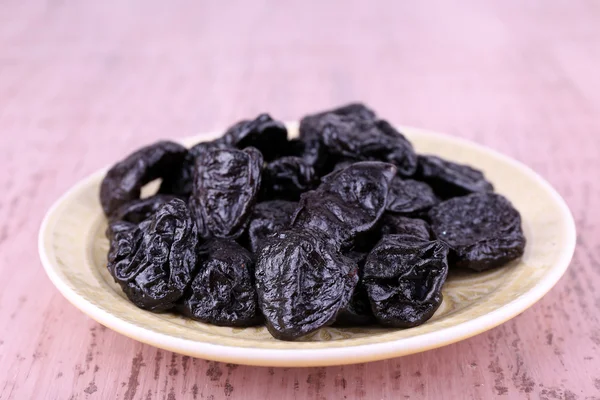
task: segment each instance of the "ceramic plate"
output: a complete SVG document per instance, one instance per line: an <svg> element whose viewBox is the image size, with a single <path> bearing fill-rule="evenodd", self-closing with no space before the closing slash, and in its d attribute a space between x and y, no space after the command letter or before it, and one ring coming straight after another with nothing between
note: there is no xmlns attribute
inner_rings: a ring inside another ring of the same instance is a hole
<svg viewBox="0 0 600 400"><path fill-rule="evenodd" d="M500 193L510 199L521 213L528 246L522 259L503 268L483 273L451 272L443 290L444 301L435 314L426 324L410 329L392 329L371 327L351 328L324 328L296 342L286 342L273 339L264 327L246 328L230 328L213 326L170 314L156 314L139 309L127 300L105 268L108 242L104 235L107 225L98 200L99 186L106 170L99 171L76 185L57 201L44 218L39 235L39 251L43 265L52 282L71 303L100 323L133 339L175 352L201 358L234 363L267 366L318 366L355 363L385 359L428 350L462 340L495 327L522 312L537 301L552 288L568 267L575 247L575 226L571 213L563 200L549 184L527 167L490 149L449 136L411 128L401 129L412 142L418 152L435 154L482 169ZM200 136L182 141L188 145L218 136L214 134ZM293 135L297 130L297 125L292 123L287 125ZM115 153L115 161L124 155Z"/></svg>

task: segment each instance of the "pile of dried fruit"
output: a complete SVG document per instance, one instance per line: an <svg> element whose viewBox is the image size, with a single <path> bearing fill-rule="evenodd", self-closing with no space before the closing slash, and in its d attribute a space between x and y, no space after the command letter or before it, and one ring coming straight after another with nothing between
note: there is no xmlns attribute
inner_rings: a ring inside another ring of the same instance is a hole
<svg viewBox="0 0 600 400"><path fill-rule="evenodd" d="M110 169L101 184L100 201L110 223L107 232L110 242L107 268L130 300L140 308L157 312L171 310L200 321L225 326L249 326L264 323L275 338L291 341L330 324L353 326L371 324L407 328L427 322L442 302L441 290L450 268L460 267L480 271L500 266L522 255L525 245L520 216L507 199L493 192L493 187L480 171L430 155L416 155L410 142L397 130L362 104L353 104L302 118L299 139L289 139L284 125L266 114L232 125L221 138L189 148L164 140L136 151ZM162 180L157 195L140 199L141 187L158 178Z"/></svg>

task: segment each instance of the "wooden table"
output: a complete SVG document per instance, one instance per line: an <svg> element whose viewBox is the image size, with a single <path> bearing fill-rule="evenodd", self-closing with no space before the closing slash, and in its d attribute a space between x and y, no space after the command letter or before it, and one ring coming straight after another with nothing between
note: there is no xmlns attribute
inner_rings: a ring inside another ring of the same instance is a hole
<svg viewBox="0 0 600 400"><path fill-rule="evenodd" d="M296 398L485 399L494 397L544 399L600 399L600 176L600 3L596 1L518 1L409 2L229 1L138 0L134 1L4 0L0 8L0 399L281 399ZM490 146L528 164L555 185L571 207L578 224L578 246L573 263L556 288L530 310L498 328L465 341L421 354L368 364L326 368L288 369L235 366L184 357L144 345L104 328L71 306L51 285L37 257L36 237L41 218L54 200L78 180L142 144L218 128L266 110L279 119L294 119L306 112L361 99L395 122L445 131Z"/></svg>

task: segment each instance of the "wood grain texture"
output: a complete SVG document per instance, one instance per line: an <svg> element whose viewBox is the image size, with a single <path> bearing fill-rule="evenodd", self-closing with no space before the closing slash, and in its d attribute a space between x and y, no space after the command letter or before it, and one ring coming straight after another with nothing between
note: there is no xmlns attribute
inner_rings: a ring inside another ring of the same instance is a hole
<svg viewBox="0 0 600 400"><path fill-rule="evenodd" d="M5 0L0 3L0 311L0 399L169 399L273 398L282 399L361 398L420 399L463 398L600 399L600 183L600 22L600 4L596 1L427 1L423 2L213 1L145 1ZM396 122L444 131L488 145L528 164L551 182L564 195L578 224L578 248L568 273L545 298L522 315L493 330L457 344L417 355L373 363L330 368L278 369L228 365L184 357L141 344L98 325L65 301L45 276L37 256L36 237L41 218L52 202L75 182L140 145L159 138L184 136L220 127L265 110L280 119L294 119L309 111L359 99Z"/></svg>

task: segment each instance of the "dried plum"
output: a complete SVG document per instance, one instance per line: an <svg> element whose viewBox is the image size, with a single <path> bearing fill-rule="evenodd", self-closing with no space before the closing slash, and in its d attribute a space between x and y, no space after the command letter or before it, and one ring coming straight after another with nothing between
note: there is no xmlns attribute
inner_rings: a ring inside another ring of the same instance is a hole
<svg viewBox="0 0 600 400"><path fill-rule="evenodd" d="M330 114L334 114L342 116L352 117L358 120L362 120L367 121L376 119L376 115L375 112L362 103L354 102L356 103L350 103L346 105L335 108L316 115Z"/></svg>
<svg viewBox="0 0 600 400"><path fill-rule="evenodd" d="M180 168L175 168L169 171L165 171L158 193L165 194L171 194L186 198L190 196L192 192L194 167L196 158L201 154L211 149L227 147L221 139L199 143L190 148Z"/></svg>
<svg viewBox="0 0 600 400"><path fill-rule="evenodd" d="M376 321L373 314L366 289L366 288L360 279L356 286L352 296L347 306L339 311L338 315L334 325L347 327L368 325Z"/></svg>
<svg viewBox="0 0 600 400"><path fill-rule="evenodd" d="M430 240L431 236L430 227L423 219L411 218L386 212L381 218L380 227L380 231L382 235L395 234L399 234L412 236L426 240Z"/></svg>
<svg viewBox="0 0 600 400"><path fill-rule="evenodd" d="M398 214L391 213L386 211L381 217L378 223L370 229L357 235L352 243L350 256L354 253L369 253L384 235L395 234L400 234L412 236L426 240L431 240L431 232L427 222L419 218L406 217Z"/></svg>
<svg viewBox="0 0 600 400"><path fill-rule="evenodd" d="M288 230L268 239L258 254L255 277L260 309L265 317L267 328L274 337L283 340L294 340L334 322L339 310L345 308L349 302L358 279L356 263L344 256L324 238L322 233L308 229L303 230Z"/></svg>
<svg viewBox="0 0 600 400"><path fill-rule="evenodd" d="M482 271L503 265L510 261L523 255L526 242L521 225L521 218L519 213L505 197L494 193L484 192L451 199L439 204L430 210L429 215L432 230L437 238L446 242L451 248L451 262L458 267L468 268L477 271Z"/></svg>
<svg viewBox="0 0 600 400"><path fill-rule="evenodd" d="M357 263L359 279L350 301L347 306L339 311L335 324L338 326L357 326L366 325L375 322L366 289L362 281L362 272L368 253L355 251L351 251L345 254L345 255Z"/></svg>
<svg viewBox="0 0 600 400"><path fill-rule="evenodd" d="M221 138L193 145L189 150L174 142L163 141L141 148L110 168L100 186L100 202L110 225L106 233L110 242L107 269L132 303L141 308L156 312L170 310L200 321L222 326L243 327L264 323L274 338L293 341L331 324L344 327L374 324L404 328L419 325L430 319L442 302L442 288L450 266L482 271L502 265L523 255L526 242L519 213L506 198L493 193L494 188L480 170L431 155L418 155L404 135L362 103L353 103L303 117L299 126L299 138L288 140L287 127L264 113L251 120L243 120L229 127ZM155 180L161 180L157 194L140 199L143 186Z"/></svg>
<svg viewBox="0 0 600 400"><path fill-rule="evenodd" d="M321 131L320 122L326 115L331 114L348 117L361 121L370 121L376 119L376 114L370 109L362 103L351 103L346 105L319 113L308 115L301 119L299 129L301 139L309 139L321 136Z"/></svg>
<svg viewBox="0 0 600 400"><path fill-rule="evenodd" d="M364 252L355 250L350 250L352 251L345 252L344 255L349 258L355 261L359 269L362 269L368 255L368 252Z"/></svg>
<svg viewBox="0 0 600 400"><path fill-rule="evenodd" d="M248 228L248 240L250 249L255 253L258 251L264 239L271 235L284 230L289 226L293 214L299 203L289 201L279 200L273 200L258 203L255 205Z"/></svg>
<svg viewBox="0 0 600 400"><path fill-rule="evenodd" d="M319 176L325 175L332 170L338 158L333 156L328 153L324 145L321 143L320 138L304 139L304 150L301 156L306 163L312 166Z"/></svg>
<svg viewBox="0 0 600 400"><path fill-rule="evenodd" d="M261 184L261 173L263 160L260 152L251 146L243 150L233 149L213 149L199 155L196 161L195 168L193 191L189 201L191 210L194 216L200 236L204 238L216 237L225 238L237 238L243 233Z"/></svg>
<svg viewBox="0 0 600 400"><path fill-rule="evenodd" d="M237 123L230 127L225 133L222 138L223 142L228 146L235 147L239 149L243 149L249 147L254 147L260 151L266 161L270 161L276 158L287 145L287 130L284 124L271 118L268 114L262 113L253 120L244 120Z"/></svg>
<svg viewBox="0 0 600 400"><path fill-rule="evenodd" d="M373 160L393 163L398 169L399 175L407 177L413 175L417 168L417 157L411 143L385 120L375 120L365 121L333 114L329 114L321 119L319 127L322 133L321 139L329 153L343 157L353 158L362 161Z"/></svg>
<svg viewBox="0 0 600 400"><path fill-rule="evenodd" d="M184 201L177 199L173 199L163 206L149 219L137 225L129 222L120 221L110 224L107 234L110 240L110 248L108 256L108 270L130 300L138 307L153 311L163 311L172 308L182 295L190 283L196 268L196 260L197 232L189 211Z"/></svg>
<svg viewBox="0 0 600 400"><path fill-rule="evenodd" d="M420 155L418 158L418 169L416 174L416 178L429 184L436 194L443 199L448 199L454 197L461 196L476 192L490 192L494 190L493 185L487 180L482 172L470 166L456 163L431 155Z"/></svg>
<svg viewBox="0 0 600 400"><path fill-rule="evenodd" d="M324 117L331 114L351 118L358 121L370 121L376 118L375 113L363 104L359 103L351 103L340 107L326 111L306 116L300 121L299 130L299 136L300 140L304 145L304 149L302 157L321 175L331 172L339 157L328 153L327 149L322 142L322 132L323 128L321 124Z"/></svg>
<svg viewBox="0 0 600 400"><path fill-rule="evenodd" d="M254 285L254 263L251 254L233 240L225 239L211 239L201 246L198 251L199 263L199 270L190 287L180 302L178 310L185 315L197 320L221 326L243 327L255 325L261 321L261 316L258 308L256 291Z"/></svg>
<svg viewBox="0 0 600 400"><path fill-rule="evenodd" d="M279 199L298 200L301 193L312 189L318 185L319 180L316 174L313 166L300 157L292 156L287 156L276 159L267 164L263 172L263 177L261 193L263 198L270 199Z"/></svg>
<svg viewBox="0 0 600 400"><path fill-rule="evenodd" d="M150 217L165 204L177 197L170 195L166 195L158 194L156 195L142 199L134 200L125 204L117 209L111 216L111 221L125 221L135 223L140 223L144 220Z"/></svg>
<svg viewBox="0 0 600 400"><path fill-rule="evenodd" d="M316 190L304 193L301 198L298 208L292 220L293 226L302 229L306 228L317 229L324 233L335 243L345 246L359 233L371 229L377 222L384 211L390 183L396 173L396 169L392 164L379 162L357 162L345 169L336 171L324 177L321 184Z"/></svg>
<svg viewBox="0 0 600 400"><path fill-rule="evenodd" d="M226 144L223 138L219 138L214 140L208 141L200 142L193 146L189 149L189 153L196 159L201 155L206 153L212 150L221 149L231 147Z"/></svg>
<svg viewBox="0 0 600 400"><path fill-rule="evenodd" d="M168 141L160 141L151 145L143 147L116 164L108 171L101 184L100 191L100 201L105 215L109 217L120 207L129 202L140 198L141 188L146 184L156 179L167 175L168 171L180 169L189 150L179 144Z"/></svg>
<svg viewBox="0 0 600 400"><path fill-rule="evenodd" d="M402 235L385 235L370 253L364 267L364 282L373 312L379 323L387 326L407 328L419 325L427 321L435 312L440 305L443 297L441 290L447 276L448 268L447 258L448 248L446 244L440 241L426 241L412 236Z"/></svg>
<svg viewBox="0 0 600 400"><path fill-rule="evenodd" d="M354 163L358 161L354 159L344 158L342 158L338 160L337 161L333 168L333 171L344 169L348 167Z"/></svg>
<svg viewBox="0 0 600 400"><path fill-rule="evenodd" d="M294 139L289 139L280 155L283 156L297 156L301 157L305 151L305 143L299 138L292 138Z"/></svg>
<svg viewBox="0 0 600 400"><path fill-rule="evenodd" d="M404 180L397 175L392 181L388 195L386 211L409 216L411 215L415 216L424 213L440 201L435 195L430 187L425 183L409 179Z"/></svg>

